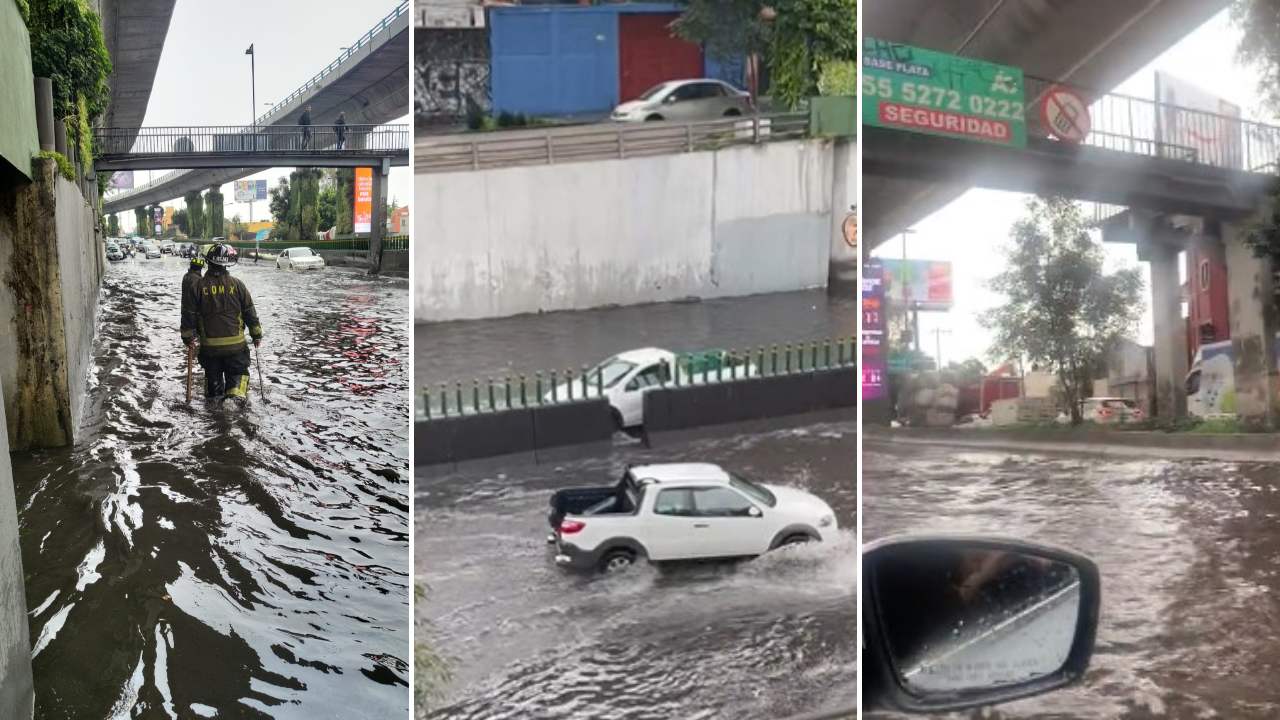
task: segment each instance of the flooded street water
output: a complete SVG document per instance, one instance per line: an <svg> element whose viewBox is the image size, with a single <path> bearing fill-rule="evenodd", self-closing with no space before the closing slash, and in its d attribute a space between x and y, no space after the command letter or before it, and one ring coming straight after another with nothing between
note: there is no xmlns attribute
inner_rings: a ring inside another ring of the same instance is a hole
<svg viewBox="0 0 1280 720"><path fill-rule="evenodd" d="M857 310L853 292L830 294L824 289L741 297L523 315L496 319L421 324L415 327L415 388L490 378L514 377L552 370L580 369L624 350L652 346L680 352L712 348L741 350L764 345L802 342L854 336Z"/></svg>
<svg viewBox="0 0 1280 720"><path fill-rule="evenodd" d="M868 434L864 441L864 542L894 533L916 531L986 533L1064 545L1091 556L1102 572L1102 604L1096 651L1084 683L1072 688L974 713L972 717L1169 718L1272 718L1280 716L1280 687L1273 681L1280 664L1280 464L1081 456L892 443Z"/></svg>
<svg viewBox="0 0 1280 720"><path fill-rule="evenodd" d="M768 719L856 704L856 421L697 440L653 450L615 445L608 457L416 478L415 570L428 595L417 606L418 638L446 658L453 676L436 707L424 716L436 720L515 720ZM618 576L584 578L557 569L545 542L547 501L555 488L613 483L628 462L713 461L760 481L802 487L826 500L835 511L842 541L804 546L735 565L708 565L658 570L644 564Z"/></svg>
<svg viewBox="0 0 1280 720"><path fill-rule="evenodd" d="M265 333L261 360L269 397L261 400L254 370L251 404L243 411L205 406L197 368L194 405L185 405L185 353L178 336L179 281L187 261L165 256L164 260L129 260L107 268L81 442L71 449L13 454L32 641L38 718L327 718L338 705L362 709L345 718L404 717L409 706L408 336L408 284L405 280L373 279L337 267L300 275L249 262L232 270L252 291Z"/></svg>

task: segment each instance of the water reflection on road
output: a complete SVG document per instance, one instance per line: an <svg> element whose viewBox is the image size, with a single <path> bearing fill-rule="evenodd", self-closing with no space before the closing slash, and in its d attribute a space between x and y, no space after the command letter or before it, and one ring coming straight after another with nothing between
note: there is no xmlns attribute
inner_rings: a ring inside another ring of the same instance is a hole
<svg viewBox="0 0 1280 720"><path fill-rule="evenodd" d="M178 339L178 283L186 262L170 257L113 264L107 271L82 441L72 449L14 454L39 718L332 718L335 706L361 709L345 717L403 717L408 711L408 339L408 289L405 280L372 279L334 267L312 274L287 273L249 263L234 270L252 290L267 335L262 360L270 402L261 401L254 373L253 403L242 413L184 404L184 353Z"/></svg>
<svg viewBox="0 0 1280 720"><path fill-rule="evenodd" d="M1102 571L1102 613L1095 654L1084 684L971 715L985 718L1046 717L1095 718L1272 718L1280 716L1280 689L1274 681L1280 657L1280 464L1110 458L897 444L869 435L864 441L864 540L869 542L893 533L915 531L993 533L1068 546L1093 557Z"/></svg>
<svg viewBox="0 0 1280 720"><path fill-rule="evenodd" d="M654 451L617 445L608 457L485 472L473 471L416 479L416 573L429 588L427 603L418 605L419 637L449 659L454 677L440 706L426 716L433 720L733 718L744 720L784 717L794 713L856 704L856 422L846 422L688 442ZM658 571L644 565L620 576L584 578L564 574L551 563L545 541L547 500L555 487L612 483L629 461L717 461L759 480L803 487L830 502L845 537L840 543L799 547L734 566L715 565Z"/></svg>

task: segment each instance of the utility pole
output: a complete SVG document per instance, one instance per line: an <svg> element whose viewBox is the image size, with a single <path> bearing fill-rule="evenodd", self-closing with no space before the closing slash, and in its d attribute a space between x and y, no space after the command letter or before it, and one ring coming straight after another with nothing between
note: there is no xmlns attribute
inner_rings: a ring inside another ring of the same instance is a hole
<svg viewBox="0 0 1280 720"><path fill-rule="evenodd" d="M254 44L251 43L245 54L250 56L251 60L251 125L256 136L256 111L257 106L256 99L256 57L254 49ZM256 138L254 142L256 144Z"/></svg>
<svg viewBox="0 0 1280 720"><path fill-rule="evenodd" d="M902 300L904 312L904 330L909 327L912 338L912 342L915 350L919 351L918 322L918 314L912 306L910 299L910 276L907 255L907 244L909 235L914 234L916 230L908 228L902 231L901 236L902 253L900 270L902 283Z"/></svg>
<svg viewBox="0 0 1280 720"><path fill-rule="evenodd" d="M937 365L937 368L940 372L943 368L943 361L941 351L940 339L943 334L950 335L951 333L950 329L934 328L935 340L935 357Z"/></svg>

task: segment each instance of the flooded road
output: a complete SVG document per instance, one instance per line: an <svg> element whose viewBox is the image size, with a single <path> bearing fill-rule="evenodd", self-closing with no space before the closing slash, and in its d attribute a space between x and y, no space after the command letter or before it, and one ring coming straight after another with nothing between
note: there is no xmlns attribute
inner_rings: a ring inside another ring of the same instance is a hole
<svg viewBox="0 0 1280 720"><path fill-rule="evenodd" d="M625 350L653 345L678 352L712 348L733 349L853 336L858 313L853 293L829 295L825 289L814 290L718 299L524 315L495 319L422 324L415 326L415 388L483 379L568 369L577 370Z"/></svg>
<svg viewBox="0 0 1280 720"><path fill-rule="evenodd" d="M856 705L856 422L844 422L694 441L654 450L616 446L608 457L416 479L416 573L428 596L417 606L418 638L447 658L453 677L427 718L434 720L522 720L773 719L807 711ZM840 543L804 546L743 563L658 570L646 565L611 577L577 577L554 567L547 543L546 505L554 488L613 483L631 461L716 461L760 481L804 487L833 506L843 538Z"/></svg>
<svg viewBox="0 0 1280 720"><path fill-rule="evenodd" d="M1064 545L1089 555L1102 573L1102 609L1095 653L1085 681L1078 686L971 715L984 718L1053 717L1088 718L1272 718L1280 716L1280 687L1273 681L1280 664L1280 464L1091 457L891 443L869 435L864 440L864 540L868 542L893 533L915 531L990 533Z"/></svg>
<svg viewBox="0 0 1280 720"><path fill-rule="evenodd" d="M408 711L409 608L408 517L408 288L405 280L372 279L338 268L302 275L247 263L232 270L251 288L264 330L262 365L269 397L261 401L255 370L251 403L243 412L184 403L185 351L178 338L179 281L187 261L165 256L163 260L129 260L107 268L81 442L70 449L13 454L39 718L328 718L336 706L359 708L346 718L403 717Z"/></svg>

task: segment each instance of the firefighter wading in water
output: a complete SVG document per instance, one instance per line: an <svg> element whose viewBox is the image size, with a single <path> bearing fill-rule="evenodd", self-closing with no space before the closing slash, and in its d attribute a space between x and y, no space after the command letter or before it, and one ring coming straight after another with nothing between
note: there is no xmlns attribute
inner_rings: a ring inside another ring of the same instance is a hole
<svg viewBox="0 0 1280 720"><path fill-rule="evenodd" d="M242 281L230 275L228 268L238 262L237 250L229 245L218 243L209 248L204 257L207 268L205 275L190 283L193 291L188 298L187 287L193 274L190 270L184 277L181 328L182 341L188 346L198 339L199 345L198 359L205 372L205 394L207 399L234 398L240 401L247 401L250 381L250 355L244 332L247 328L255 348L261 343L262 331L249 290Z"/></svg>

